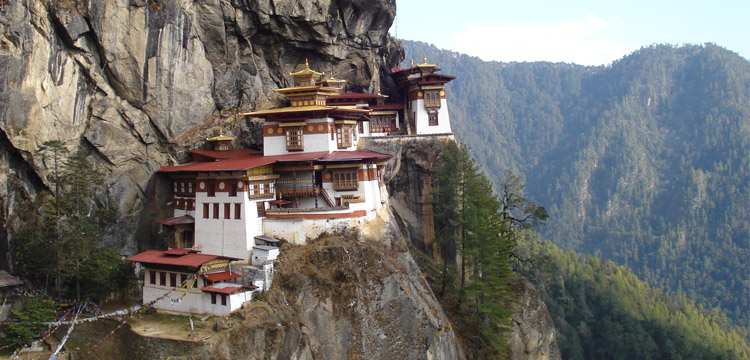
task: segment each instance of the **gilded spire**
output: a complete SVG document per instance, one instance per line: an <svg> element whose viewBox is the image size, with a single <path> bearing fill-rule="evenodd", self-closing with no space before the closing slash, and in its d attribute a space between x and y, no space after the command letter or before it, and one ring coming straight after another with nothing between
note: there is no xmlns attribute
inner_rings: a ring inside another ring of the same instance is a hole
<svg viewBox="0 0 750 360"><path fill-rule="evenodd" d="M307 59L306 57L305 62L305 68L308 69L309 69L308 57Z"/></svg>
<svg viewBox="0 0 750 360"><path fill-rule="evenodd" d="M423 64L428 64L427 60L426 55L424 55L423 60Z"/></svg>
<svg viewBox="0 0 750 360"><path fill-rule="evenodd" d="M411 61L411 65L413 68L414 64L414 61L412 57Z"/></svg>

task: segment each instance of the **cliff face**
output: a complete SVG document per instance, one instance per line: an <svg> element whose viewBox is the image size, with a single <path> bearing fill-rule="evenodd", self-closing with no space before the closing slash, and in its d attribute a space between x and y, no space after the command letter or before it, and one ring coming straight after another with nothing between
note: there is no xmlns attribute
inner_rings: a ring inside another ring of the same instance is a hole
<svg viewBox="0 0 750 360"><path fill-rule="evenodd" d="M255 295L256 299L230 315L217 320L207 340L173 340L165 329L164 337L139 336L128 330L117 331L115 341L109 342L92 354L92 358L125 359L138 358L144 354L149 358L234 359L394 359L461 360L465 357L456 333L407 248L406 240L386 209L381 216L362 228L334 234L325 234L303 246L284 245L275 266L274 284L268 292ZM99 328L90 338L98 340L112 328ZM77 341L89 341L78 336Z"/></svg>
<svg viewBox="0 0 750 360"><path fill-rule="evenodd" d="M390 83L385 73L400 60L403 52L387 33L396 11L392 1L344 1L328 0L300 1L188 0L47 1L3 1L0 10L0 148L0 222L3 226L0 241L5 246L7 221L17 202L47 188L49 167L33 153L46 140L63 140L73 152L82 152L107 175L107 184L96 200L101 205L114 202L119 214L111 244L131 254L152 231L154 189L150 179L159 166L186 159L184 149L202 145L204 138L224 126L236 135L249 134L237 140L243 146L258 146L260 138L250 135L254 126L237 117L237 112L273 106L283 99L271 89L293 84L289 74L308 58L311 66L324 71L334 70L337 77L345 79L350 90L374 90L383 77L386 92Z"/></svg>
<svg viewBox="0 0 750 360"><path fill-rule="evenodd" d="M447 141L453 141L453 137L443 136L436 137L377 139L364 139L360 143L360 147L393 155L393 164L386 175L391 207L397 224L414 245L415 251L420 251L432 259L442 261L438 245L435 240L432 207L429 201L430 192L432 187L431 172L437 161L437 154L441 153ZM509 338L510 355L513 360L559 360L561 357L556 338L553 320L539 294L530 281L522 277L518 277L511 286L518 302L513 305L512 325L513 330Z"/></svg>

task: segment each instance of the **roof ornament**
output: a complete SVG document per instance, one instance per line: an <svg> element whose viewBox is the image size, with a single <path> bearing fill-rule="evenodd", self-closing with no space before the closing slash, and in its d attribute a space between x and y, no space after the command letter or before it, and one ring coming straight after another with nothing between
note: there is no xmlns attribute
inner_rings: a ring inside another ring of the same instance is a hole
<svg viewBox="0 0 750 360"><path fill-rule="evenodd" d="M423 64L428 64L426 55L424 55L423 60Z"/></svg>
<svg viewBox="0 0 750 360"><path fill-rule="evenodd" d="M309 67L308 58L305 58L305 68L308 69L309 69Z"/></svg>
<svg viewBox="0 0 750 360"><path fill-rule="evenodd" d="M411 65L413 68L414 64L414 61L412 57L411 61Z"/></svg>

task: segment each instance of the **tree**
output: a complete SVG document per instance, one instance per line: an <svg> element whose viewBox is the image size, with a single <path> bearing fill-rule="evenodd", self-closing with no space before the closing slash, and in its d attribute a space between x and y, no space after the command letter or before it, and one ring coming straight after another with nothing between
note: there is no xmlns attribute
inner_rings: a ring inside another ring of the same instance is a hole
<svg viewBox="0 0 750 360"><path fill-rule="evenodd" d="M44 322L56 321L56 304L48 295L41 294L28 299L24 305L18 309L11 310L5 325L6 343L18 346L29 344L33 341L35 336L48 329Z"/></svg>
<svg viewBox="0 0 750 360"><path fill-rule="evenodd" d="M460 260L457 308L462 314L462 321L469 329L471 341L475 343L478 349L475 358L501 357L507 345L504 333L509 329L510 305L514 300L509 287L509 281L514 277L510 265L510 255L514 246L511 236L510 221L502 217L501 204L488 179L479 169L465 145L459 145L451 142L446 145L433 174L434 188L432 194L437 238L441 246L443 266L440 295L444 297L448 287L449 272L448 263L456 258Z"/></svg>
<svg viewBox="0 0 750 360"><path fill-rule="evenodd" d="M112 213L110 208L96 206L92 200L92 190L103 182L103 176L83 156L76 154L70 156L62 141L48 141L38 150L42 161L47 162L50 169L49 179L52 195L42 191L36 198L19 216L21 223L13 246L17 265L22 268L27 277L37 281L43 281L45 288L51 279L54 283L56 292L61 294L65 285L72 283L76 299L82 299L82 290L83 270L86 263L101 261L102 257L94 256L103 230L104 223L109 217L99 215ZM122 261L118 259L107 263L115 264ZM102 272L107 267L96 270ZM112 274L120 274L117 272L108 272Z"/></svg>

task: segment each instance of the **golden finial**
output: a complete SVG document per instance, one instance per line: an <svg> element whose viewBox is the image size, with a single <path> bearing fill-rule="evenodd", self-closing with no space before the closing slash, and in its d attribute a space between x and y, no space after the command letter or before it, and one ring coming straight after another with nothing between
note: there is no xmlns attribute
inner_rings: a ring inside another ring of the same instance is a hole
<svg viewBox="0 0 750 360"><path fill-rule="evenodd" d="M308 57L307 59L306 57L305 62L305 68L308 69L309 69Z"/></svg>
<svg viewBox="0 0 750 360"><path fill-rule="evenodd" d="M222 136L223 134L223 130L221 127L219 130L219 136Z"/></svg>
<svg viewBox="0 0 750 360"><path fill-rule="evenodd" d="M411 61L411 65L413 68L414 64L414 61L412 57Z"/></svg>
<svg viewBox="0 0 750 360"><path fill-rule="evenodd" d="M424 55L423 60L423 64L427 64L428 63L427 60L426 55Z"/></svg>
<svg viewBox="0 0 750 360"><path fill-rule="evenodd" d="M377 85L377 94L380 95L381 95L381 90L380 85Z"/></svg>
<svg viewBox="0 0 750 360"><path fill-rule="evenodd" d="M335 79L334 76L334 71L335 70L331 69L329 79L333 80Z"/></svg>

